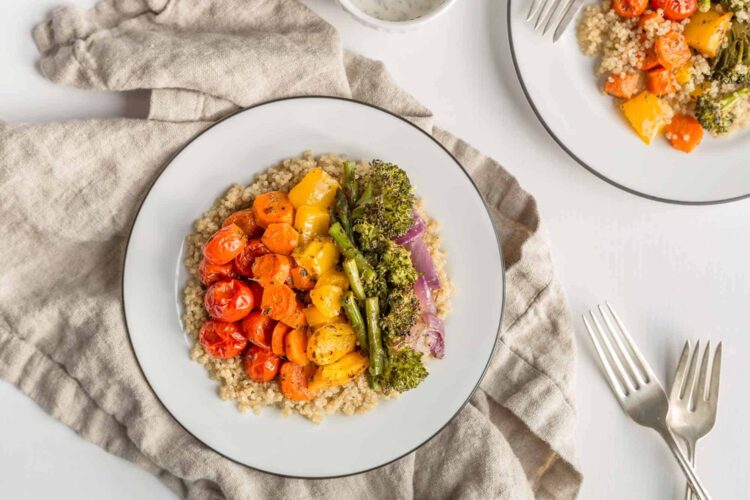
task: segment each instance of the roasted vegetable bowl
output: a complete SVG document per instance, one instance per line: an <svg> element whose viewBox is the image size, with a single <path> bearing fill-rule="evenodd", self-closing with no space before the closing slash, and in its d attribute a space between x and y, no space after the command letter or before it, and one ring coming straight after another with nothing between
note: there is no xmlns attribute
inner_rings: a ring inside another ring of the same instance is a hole
<svg viewBox="0 0 750 500"><path fill-rule="evenodd" d="M210 376L220 382L220 397L236 401L240 410L260 411L264 406L277 405L285 414L296 412L316 422L333 412L350 414L371 409L381 400L415 388L428 376L429 359L445 357L444 318L448 313L452 286L445 272L445 257L435 223L425 214L406 173L396 165L377 160L356 163L328 154L317 158L307 155L289 160L260 174L249 187L233 186L195 225L195 231L187 237L186 265L193 276L184 290L184 326L194 342L191 357L206 366Z"/></svg>

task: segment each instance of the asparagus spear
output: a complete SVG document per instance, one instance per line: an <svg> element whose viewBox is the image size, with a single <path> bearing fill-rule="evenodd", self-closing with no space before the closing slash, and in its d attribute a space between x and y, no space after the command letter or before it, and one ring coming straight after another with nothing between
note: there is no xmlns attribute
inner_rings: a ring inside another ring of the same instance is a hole
<svg viewBox="0 0 750 500"><path fill-rule="evenodd" d="M365 307L369 341L370 363L369 372L371 376L380 376L383 372L385 357L385 353L383 348L379 323L379 303L377 297L373 297L365 299Z"/></svg>
<svg viewBox="0 0 750 500"><path fill-rule="evenodd" d="M335 195L335 211L336 217L343 227L348 236L351 238L352 232L352 228L350 214L349 205L343 190L338 188Z"/></svg>
<svg viewBox="0 0 750 500"><path fill-rule="evenodd" d="M354 204L357 200L359 187L355 178L356 170L356 166L354 162L349 161L344 163L344 176L343 181L344 193L351 204Z"/></svg>
<svg viewBox="0 0 750 500"><path fill-rule="evenodd" d="M348 279L352 291L358 300L365 300L365 292L363 284L361 280L356 262L354 259L348 259L344 261L343 266L344 271Z"/></svg>
<svg viewBox="0 0 750 500"><path fill-rule="evenodd" d="M345 294L344 298L343 307L348 320L356 334L360 347L366 351L369 350L368 340L366 326L354 294L350 291Z"/></svg>
<svg viewBox="0 0 750 500"><path fill-rule="evenodd" d="M354 244L339 221L329 227L329 234L332 238L346 259L354 259L360 272L366 278L374 273L374 269Z"/></svg>

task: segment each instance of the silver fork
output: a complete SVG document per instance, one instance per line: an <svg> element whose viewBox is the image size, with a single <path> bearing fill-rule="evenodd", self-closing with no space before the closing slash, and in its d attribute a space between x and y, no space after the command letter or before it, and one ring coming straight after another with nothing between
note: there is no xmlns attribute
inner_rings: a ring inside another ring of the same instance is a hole
<svg viewBox="0 0 750 500"><path fill-rule="evenodd" d="M610 386L618 401L626 413L640 425L651 428L660 434L677 460L685 475L691 488L699 499L707 500L709 497L689 462L666 423L669 404L666 393L649 365L635 344L618 316L610 305L606 302L607 312L600 304L598 308L606 327L605 330L592 311L588 311L593 325L584 314L583 320L599 358Z"/></svg>
<svg viewBox="0 0 750 500"><path fill-rule="evenodd" d="M556 27L553 37L553 42L557 41L577 14L585 0L532 0L529 11L527 15L527 22L535 21L534 28L536 30L543 26L542 32L543 36L554 26Z"/></svg>
<svg viewBox="0 0 750 500"><path fill-rule="evenodd" d="M667 420L669 426L675 434L683 439L687 448L687 458L695 466L695 450L697 441L708 433L713 428L717 414L719 383L721 364L722 345L720 342L715 351L711 365L710 378L707 383L710 349L710 341L706 346L699 365L700 342L697 342L691 356L690 342L686 341L676 371L670 395L670 407ZM692 499L691 490L687 488L685 494L685 500ZM699 372L697 385L695 381L696 372Z"/></svg>

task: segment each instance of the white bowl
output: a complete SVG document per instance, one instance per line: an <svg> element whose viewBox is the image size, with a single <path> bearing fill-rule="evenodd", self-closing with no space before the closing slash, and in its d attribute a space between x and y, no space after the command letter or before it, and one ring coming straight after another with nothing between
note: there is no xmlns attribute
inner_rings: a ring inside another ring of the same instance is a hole
<svg viewBox="0 0 750 500"><path fill-rule="evenodd" d="M390 462L416 449L442 429L466 403L484 374L498 337L504 299L503 264L493 223L479 193L461 166L436 140L406 120L372 106L338 98L302 97L269 102L244 110L208 128L178 152L155 181L140 208L130 236L124 265L123 296L126 323L136 358L156 396L181 425L203 443L236 462L274 474L308 478L336 477L365 471ZM458 292L452 299L453 310L446 321L446 357L429 363L430 374L420 386L395 400L384 401L370 412L351 416L334 415L318 426L295 414L285 418L277 408L267 408L259 415L239 413L234 404L218 398L217 385L200 365L189 358L190 342L186 341L181 323L182 292L187 277L182 255L185 238L193 224L232 183L249 182L258 173L282 159L306 150L343 153L352 158L378 158L400 164L408 173L429 214L441 223L440 234L447 254L449 275Z"/></svg>
<svg viewBox="0 0 750 500"><path fill-rule="evenodd" d="M442 4L435 6L435 8L424 15L413 19L401 21L390 21L381 19L368 14L359 7L354 4L352 0L338 0L339 4L356 19L361 23L367 26L381 31L390 32L401 32L420 27L426 24L444 13L455 4L457 0L445 0Z"/></svg>

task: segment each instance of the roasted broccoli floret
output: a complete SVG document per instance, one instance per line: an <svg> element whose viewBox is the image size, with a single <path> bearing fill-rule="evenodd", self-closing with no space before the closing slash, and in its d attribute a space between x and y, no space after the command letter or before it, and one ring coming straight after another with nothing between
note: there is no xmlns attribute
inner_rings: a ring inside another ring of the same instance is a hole
<svg viewBox="0 0 750 500"><path fill-rule="evenodd" d="M378 254L384 250L387 243L389 241L381 230L373 224L366 222L360 222L354 225L354 232L356 233L359 246L364 253L373 253Z"/></svg>
<svg viewBox="0 0 750 500"><path fill-rule="evenodd" d="M388 294L386 302L387 312L383 317L381 323L387 338L400 338L406 336L417 321L419 313L419 303L412 287L403 287L390 290Z"/></svg>
<svg viewBox="0 0 750 500"><path fill-rule="evenodd" d="M414 201L413 189L406 173L396 165L376 160L371 163L371 168L369 172L362 180L362 193L352 213L352 218L355 224L369 224L378 229L386 239L392 239L403 235L412 226L412 216Z"/></svg>
<svg viewBox="0 0 750 500"><path fill-rule="evenodd" d="M387 296L388 287L385 278L377 272L371 273L364 273L361 275L361 279L365 294L368 297L375 297L381 299L385 299Z"/></svg>
<svg viewBox="0 0 750 500"><path fill-rule="evenodd" d="M750 87L750 24L744 22L734 21L719 52L713 62L711 70L710 79L724 83L732 83Z"/></svg>
<svg viewBox="0 0 750 500"><path fill-rule="evenodd" d="M422 355L410 347L405 345L397 349L392 348L388 349L388 354L385 372L379 380L381 386L385 388L392 388L399 392L403 392L415 388L427 377L428 373L422 362Z"/></svg>
<svg viewBox="0 0 750 500"><path fill-rule="evenodd" d="M695 107L695 115L703 128L715 134L722 134L727 132L731 127L736 117L732 110L733 105L741 98L750 95L750 88L740 90L721 98L715 98L710 96L704 95L697 99Z"/></svg>
<svg viewBox="0 0 750 500"><path fill-rule="evenodd" d="M411 261L411 255L409 250L389 240L384 250L381 255L376 269L378 273L386 278L388 284L394 287L411 287L418 278L417 273Z"/></svg>

